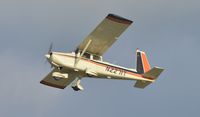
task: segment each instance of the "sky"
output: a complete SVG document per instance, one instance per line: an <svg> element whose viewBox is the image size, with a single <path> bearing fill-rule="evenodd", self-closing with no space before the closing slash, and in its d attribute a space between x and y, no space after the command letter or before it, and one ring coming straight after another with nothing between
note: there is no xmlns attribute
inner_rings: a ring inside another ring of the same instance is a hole
<svg viewBox="0 0 200 117"><path fill-rule="evenodd" d="M103 0L10 0L0 0L0 71L1 75L0 80L0 116L5 117L21 117L25 116L32 117L78 116L87 117L100 117L104 116L115 117L123 117L121 116L132 117L136 116L143 117L160 117L179 116L183 117L194 116L199 116L200 100L199 86L200 79L198 74L200 63L200 56L199 52L200 48L200 14L199 0ZM53 51L69 52L73 51L81 42L110 12L125 17L135 22L121 35L119 40L105 53L104 59L110 62L131 68L135 68L135 49L139 48L147 53L151 66L159 66L166 69L160 76L158 80L144 89L138 89L133 87L135 81L104 80L92 79L86 78L81 80L85 90L82 92L75 92L69 87L63 90L53 88L45 86L39 83L42 78L51 71L50 65L46 63L44 55L47 53L50 43L54 43Z"/></svg>

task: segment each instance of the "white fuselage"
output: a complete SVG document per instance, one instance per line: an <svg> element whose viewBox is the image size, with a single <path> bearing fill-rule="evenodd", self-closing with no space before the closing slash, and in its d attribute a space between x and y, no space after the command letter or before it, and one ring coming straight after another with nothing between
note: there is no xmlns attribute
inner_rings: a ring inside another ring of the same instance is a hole
<svg viewBox="0 0 200 117"><path fill-rule="evenodd" d="M136 70L132 69L126 68L112 64L108 63L109 62L104 62L101 60L95 60L77 56L77 54L73 53L67 53L53 52L51 58L49 58L49 62L55 67L60 67L65 69L69 70L73 70L79 72L82 77L89 76L93 78L99 78L110 79L129 80L136 80L153 81L153 79L143 77L140 73L139 75Z"/></svg>

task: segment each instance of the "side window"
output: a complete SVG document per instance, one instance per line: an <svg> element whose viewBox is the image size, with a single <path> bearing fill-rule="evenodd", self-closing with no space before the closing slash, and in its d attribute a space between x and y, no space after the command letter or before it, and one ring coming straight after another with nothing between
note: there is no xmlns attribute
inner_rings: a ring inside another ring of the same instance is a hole
<svg viewBox="0 0 200 117"><path fill-rule="evenodd" d="M101 60L100 56L94 55L93 54L93 59L96 60Z"/></svg>
<svg viewBox="0 0 200 117"><path fill-rule="evenodd" d="M83 56L85 58L90 59L90 54L86 53L84 53Z"/></svg>

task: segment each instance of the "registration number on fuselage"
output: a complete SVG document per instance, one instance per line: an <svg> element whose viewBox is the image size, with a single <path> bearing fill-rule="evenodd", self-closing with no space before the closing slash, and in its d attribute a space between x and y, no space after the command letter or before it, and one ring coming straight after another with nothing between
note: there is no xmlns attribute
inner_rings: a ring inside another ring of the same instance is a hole
<svg viewBox="0 0 200 117"><path fill-rule="evenodd" d="M105 70L106 71L110 72L111 73L123 76L125 76L126 72L125 70L118 68L110 66L107 66Z"/></svg>

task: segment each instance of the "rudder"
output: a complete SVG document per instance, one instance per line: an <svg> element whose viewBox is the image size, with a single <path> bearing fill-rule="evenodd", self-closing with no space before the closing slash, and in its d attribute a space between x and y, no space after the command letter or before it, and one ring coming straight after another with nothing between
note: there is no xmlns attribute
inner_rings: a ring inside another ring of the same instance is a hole
<svg viewBox="0 0 200 117"><path fill-rule="evenodd" d="M141 51L138 49L136 51L137 58L136 63L136 67L137 73L142 74L150 70L151 68L146 55L145 52Z"/></svg>

